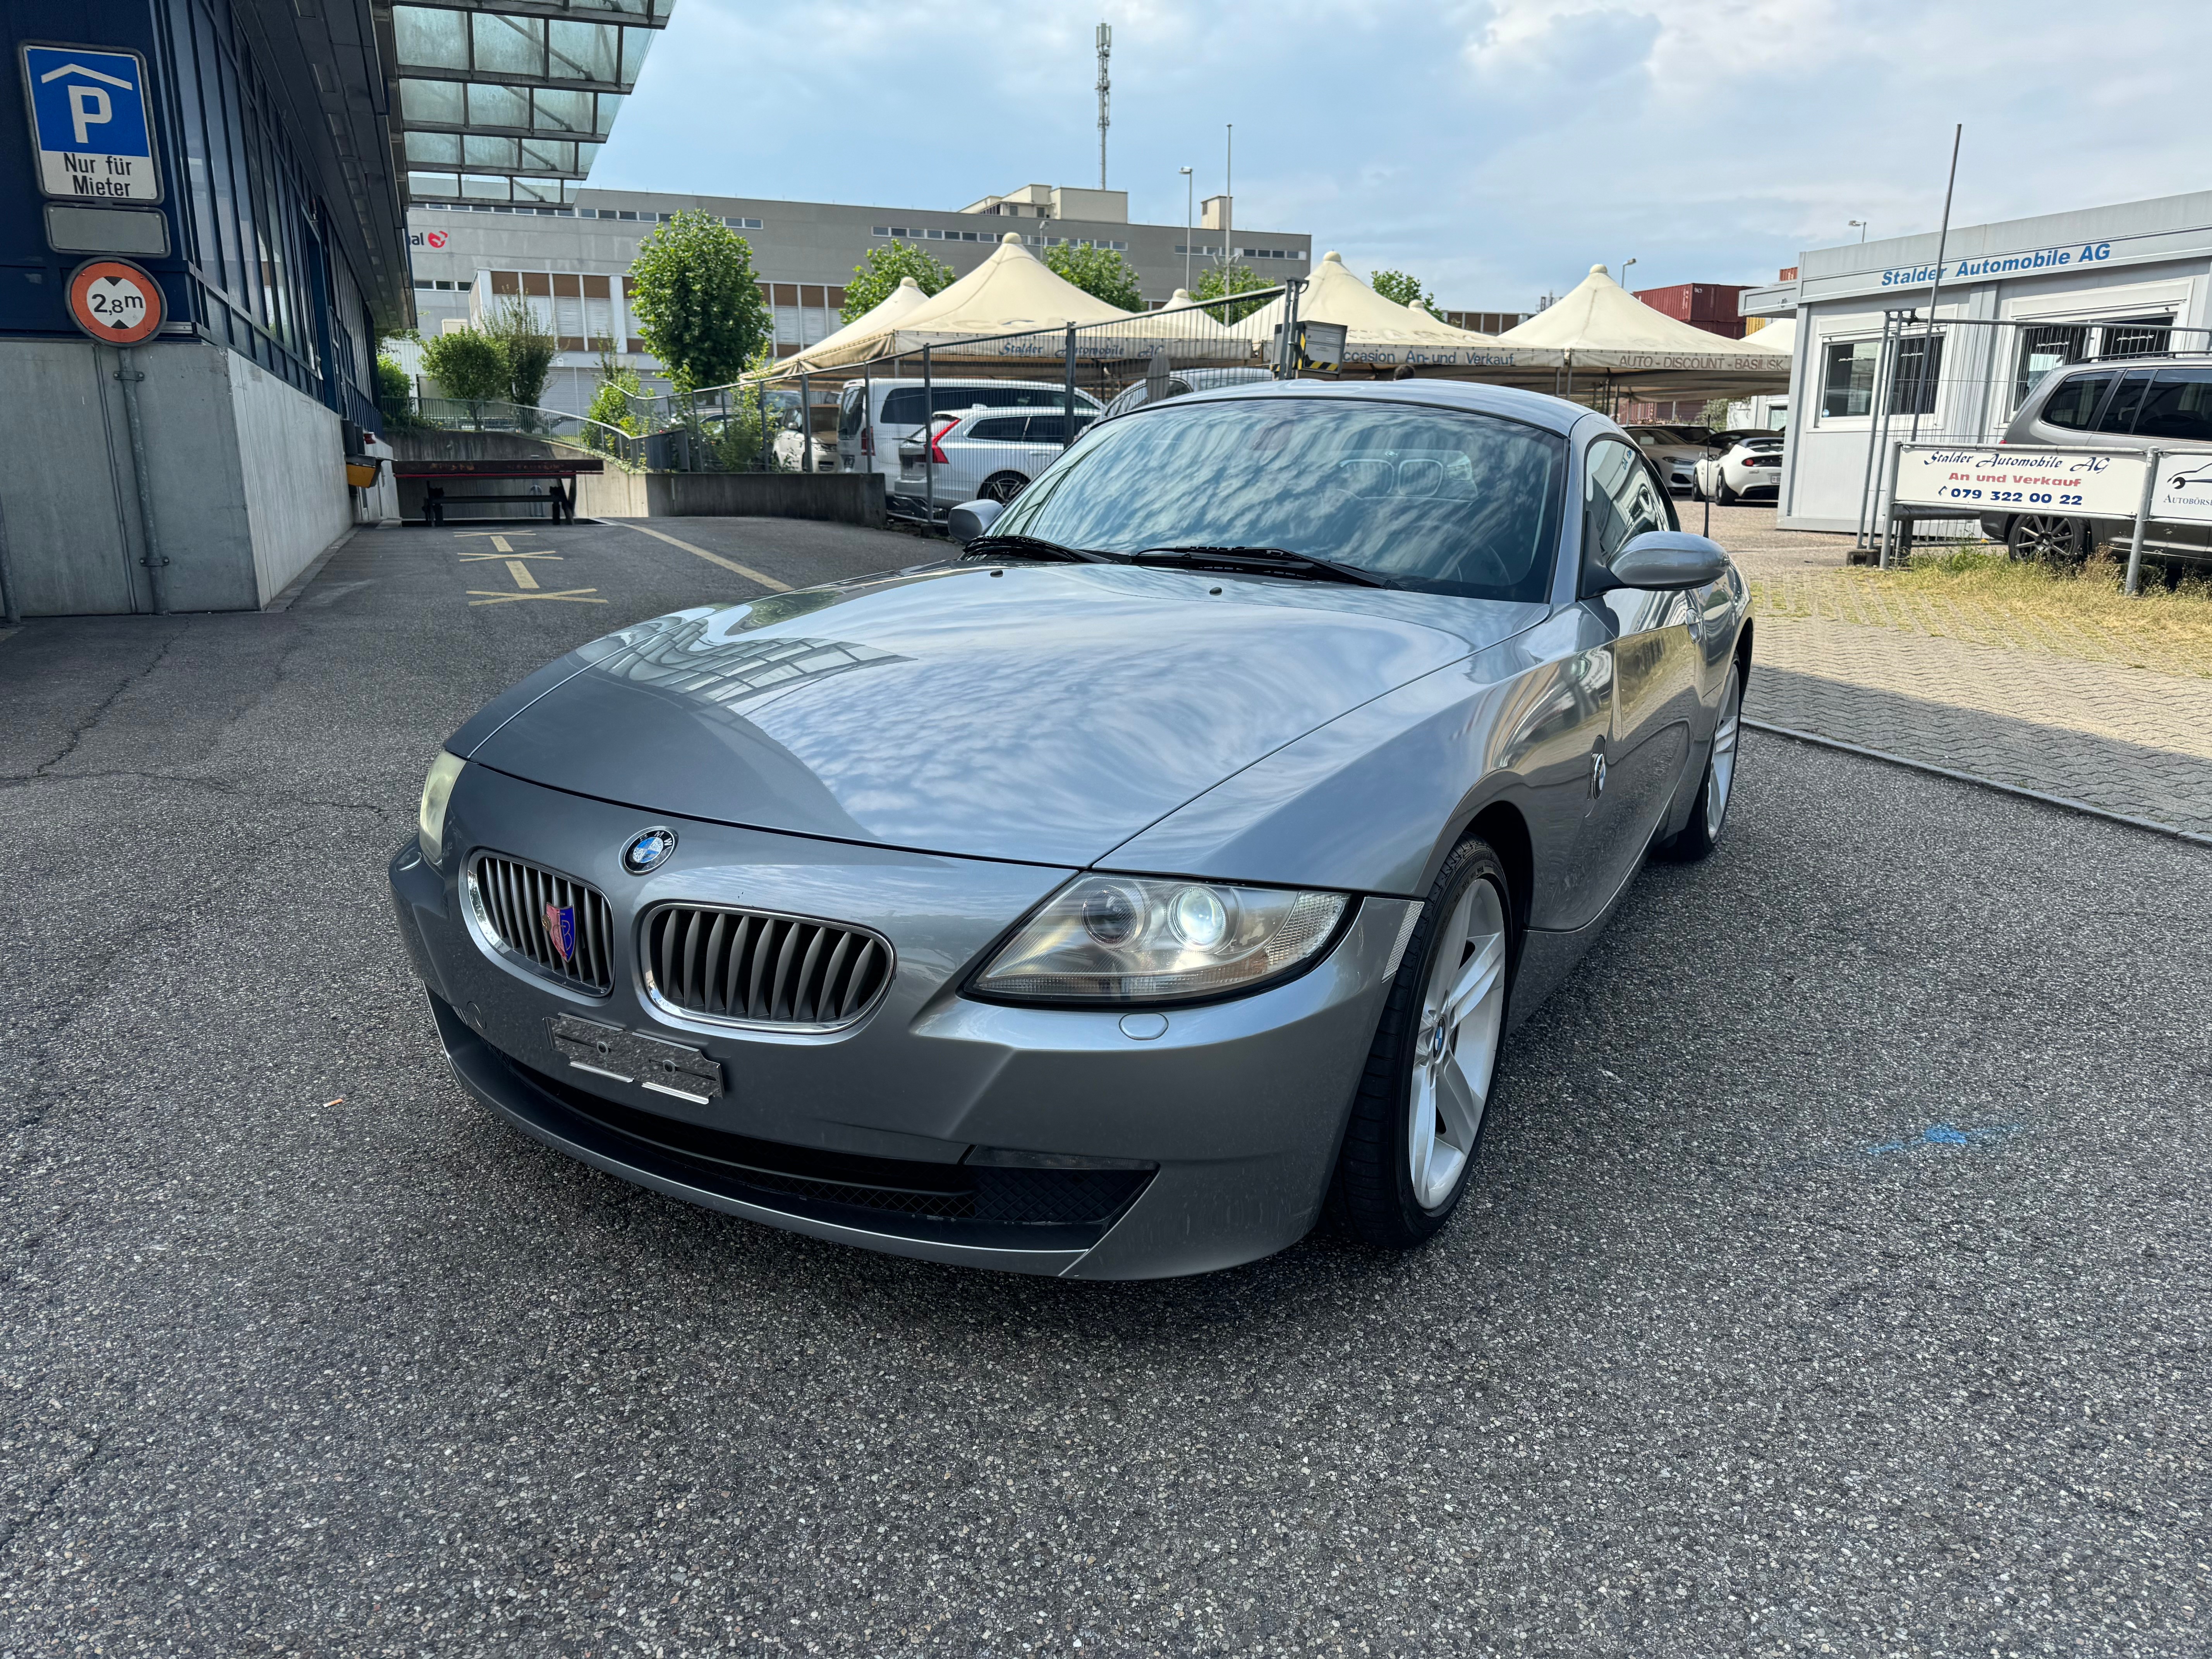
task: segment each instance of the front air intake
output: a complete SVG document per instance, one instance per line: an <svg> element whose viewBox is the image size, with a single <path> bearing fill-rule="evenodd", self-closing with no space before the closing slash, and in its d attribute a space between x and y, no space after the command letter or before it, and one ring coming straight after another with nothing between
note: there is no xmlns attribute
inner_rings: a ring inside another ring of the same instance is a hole
<svg viewBox="0 0 2212 1659"><path fill-rule="evenodd" d="M469 866L468 883L479 923L504 949L504 954L549 979L590 994L605 996L612 990L612 921L609 901L595 889L552 871L498 854L479 854Z"/></svg>
<svg viewBox="0 0 2212 1659"><path fill-rule="evenodd" d="M649 994L672 1011L714 1020L823 1030L858 1020L877 1001L890 981L894 957L888 941L868 931L772 913L672 903L657 908L647 917L643 933L644 969Z"/></svg>

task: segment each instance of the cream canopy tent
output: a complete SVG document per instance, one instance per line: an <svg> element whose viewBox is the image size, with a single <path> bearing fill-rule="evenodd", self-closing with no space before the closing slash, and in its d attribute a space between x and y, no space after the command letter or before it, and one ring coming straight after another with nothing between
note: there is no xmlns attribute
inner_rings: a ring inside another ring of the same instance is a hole
<svg viewBox="0 0 2212 1659"><path fill-rule="evenodd" d="M912 276L903 277L891 293L860 317L775 366L781 374L799 373L820 366L824 353L833 356L854 341L872 339L921 306L930 298Z"/></svg>
<svg viewBox="0 0 2212 1659"><path fill-rule="evenodd" d="M1452 328L1415 303L1404 307L1381 295L1346 268L1340 253L1327 252L1297 297L1297 315L1301 321L1340 324L1346 328L1345 362L1347 368L1390 368L1403 366L1444 369L1513 366L1524 360L1513 352L1499 350L1492 337ZM1263 349L1271 348L1284 316L1285 301L1279 297L1237 325L1236 331Z"/></svg>
<svg viewBox="0 0 2212 1659"><path fill-rule="evenodd" d="M931 347L948 356L963 356L963 345L983 356L1048 358L1062 355L1062 344L1036 331L1131 321L1131 314L1097 298L1050 270L1023 243L1020 233L1009 231L984 264L937 294L877 324L874 313L801 354L809 369L833 368ZM993 337L1031 333L1028 341L1001 341ZM788 374L799 356L778 364L777 372Z"/></svg>
<svg viewBox="0 0 2212 1659"><path fill-rule="evenodd" d="M1601 264L1576 289L1531 319L1498 337L1504 347L1548 349L1561 354L1569 373L1603 380L1616 396L1743 395L1784 389L1789 379L1789 358L1766 347L1726 339L1670 318L1638 301L1614 282Z"/></svg>
<svg viewBox="0 0 2212 1659"><path fill-rule="evenodd" d="M1786 356L1794 354L1797 332L1795 316L1768 324L1765 328L1745 336L1744 343L1782 353Z"/></svg>

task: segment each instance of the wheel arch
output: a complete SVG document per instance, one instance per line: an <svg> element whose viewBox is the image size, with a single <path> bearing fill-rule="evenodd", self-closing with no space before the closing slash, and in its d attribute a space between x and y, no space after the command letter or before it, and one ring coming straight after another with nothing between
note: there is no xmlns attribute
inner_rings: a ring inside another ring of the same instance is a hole
<svg viewBox="0 0 2212 1659"><path fill-rule="evenodd" d="M1514 947L1517 956L1521 935L1525 934L1533 897L1534 871L1533 839L1522 811L1510 801L1497 799L1480 808L1453 840L1453 847L1472 836L1479 836L1493 849L1506 871L1514 918Z"/></svg>

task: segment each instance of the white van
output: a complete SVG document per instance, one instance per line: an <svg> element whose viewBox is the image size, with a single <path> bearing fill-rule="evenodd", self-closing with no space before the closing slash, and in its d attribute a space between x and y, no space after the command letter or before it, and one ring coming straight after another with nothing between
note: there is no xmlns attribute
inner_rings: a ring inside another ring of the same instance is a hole
<svg viewBox="0 0 2212 1659"><path fill-rule="evenodd" d="M1066 387L1055 382L933 378L927 388L917 379L858 380L847 384L841 395L836 466L840 472L873 471L884 476L887 493L897 490L901 443L919 439L928 414L983 408L1030 409L1064 412ZM1074 393L1079 417L1098 415L1102 407L1097 399L1079 389Z"/></svg>

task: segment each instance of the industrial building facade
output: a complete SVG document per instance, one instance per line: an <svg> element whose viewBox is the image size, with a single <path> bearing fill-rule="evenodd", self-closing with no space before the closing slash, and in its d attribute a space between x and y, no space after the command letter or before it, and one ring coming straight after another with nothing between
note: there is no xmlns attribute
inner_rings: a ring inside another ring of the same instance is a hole
<svg viewBox="0 0 2212 1659"><path fill-rule="evenodd" d="M1209 199L1200 226L1155 226L1128 222L1126 191L1030 186L952 210L900 209L740 198L578 189L572 204L414 204L407 214L416 305L424 333L477 321L506 295L528 296L562 347L544 394L544 406L579 414L587 406L606 350L652 386L663 386L626 302L625 281L641 240L662 221L688 209L714 215L745 239L775 319L777 352L787 356L839 328L846 282L871 250L906 243L923 249L963 276L985 261L1011 228L1040 252L1064 243L1116 251L1136 271L1145 301L1157 307L1219 258L1245 265L1266 279L1309 274L1312 238L1303 234L1236 229L1226 198Z"/></svg>

